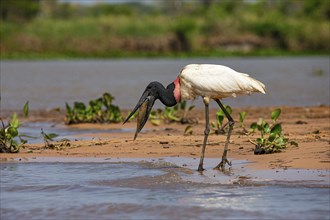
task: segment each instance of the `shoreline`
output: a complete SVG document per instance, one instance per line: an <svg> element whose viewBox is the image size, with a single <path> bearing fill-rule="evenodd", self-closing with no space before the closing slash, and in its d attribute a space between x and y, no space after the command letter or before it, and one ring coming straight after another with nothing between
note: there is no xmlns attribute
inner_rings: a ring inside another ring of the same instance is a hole
<svg viewBox="0 0 330 220"><path fill-rule="evenodd" d="M0 162L7 162L15 158L53 157L70 158L147 158L180 157L194 158L196 169L198 165L203 137L204 125L204 110L198 109L190 113L198 122L193 128L193 135L187 136L182 135L186 126L174 123L155 126L148 123L135 142L132 141L136 125L134 121L124 125L118 124L81 124L71 125L66 128L82 129L78 135L74 135L78 141L73 140L69 141L70 146L59 149L45 149L43 143L29 144L18 153L0 153ZM330 113L329 106L292 107L282 106L282 113L278 121L282 124L284 135L299 144L298 148L290 145L280 153L261 155L254 155L253 150L254 146L249 141L249 137L243 134L237 122L232 135L228 155L229 160L245 160L250 162L247 166L258 170L287 169L307 169L330 170ZM241 110L247 112L245 123L247 127L261 117L268 121L271 110L276 107L247 107L243 108L233 108L232 117L238 122L238 114ZM53 123L55 127L64 125L63 119L65 114L61 111L56 114L51 111L38 110L32 111L29 117L20 121L32 123L41 121ZM218 158L220 162L226 135L219 135L211 134L209 137L204 162L211 158ZM213 117L217 109L210 109L211 121L215 121ZM10 111L5 111L4 115L8 117ZM83 129L95 129L92 133Z"/></svg>
<svg viewBox="0 0 330 220"><path fill-rule="evenodd" d="M105 158L101 157L97 158L87 157L33 157L29 158L17 158L4 162L0 163L3 167L21 164L56 164L67 165L88 164L98 166L97 164L115 164L140 166L142 168L148 168L161 170L167 174L164 175L171 175L180 176L180 183L211 184L253 186L266 186L270 185L285 186L292 186L293 183L295 187L322 188L329 188L330 175L329 170L317 169L286 169L278 168L270 170L264 169L256 169L250 166L250 163L245 160L234 160L232 166L219 170L212 169L213 164L219 162L214 158L208 158L204 164L205 171L201 172L197 172L195 165L198 161L189 157L175 157L141 158Z"/></svg>
<svg viewBox="0 0 330 220"><path fill-rule="evenodd" d="M248 52L241 52L237 51L233 52L223 51L216 51L208 53L201 54L201 52L190 53L190 52L185 53L183 52L179 53L163 54L158 54L153 52L141 54L139 52L121 55L117 53L105 55L95 55L89 56L85 54L77 55L70 55L62 53L57 54L53 54L45 53L47 54L31 53L16 53L1 55L0 58L1 61L39 61L62 60L68 61L73 60L83 60L87 59L98 60L125 60L162 59L184 59L207 58L215 58L219 57L226 58L249 58L264 57L268 58L285 57L328 57L329 53L326 51L291 51L270 49L263 49L265 50L260 50Z"/></svg>

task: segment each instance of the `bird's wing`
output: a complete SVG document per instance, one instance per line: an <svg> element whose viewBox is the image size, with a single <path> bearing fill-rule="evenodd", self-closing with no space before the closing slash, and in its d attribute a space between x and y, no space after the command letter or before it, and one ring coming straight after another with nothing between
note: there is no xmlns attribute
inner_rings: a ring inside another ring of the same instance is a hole
<svg viewBox="0 0 330 220"><path fill-rule="evenodd" d="M197 97L195 96L204 96L212 98L224 98L230 96L234 96L241 94L249 94L252 92L258 92L265 93L265 86L260 82L252 78L247 74L237 72L234 70L228 67L220 65L204 64L191 64L184 67L179 76L181 88L181 95L183 99L192 99Z"/></svg>

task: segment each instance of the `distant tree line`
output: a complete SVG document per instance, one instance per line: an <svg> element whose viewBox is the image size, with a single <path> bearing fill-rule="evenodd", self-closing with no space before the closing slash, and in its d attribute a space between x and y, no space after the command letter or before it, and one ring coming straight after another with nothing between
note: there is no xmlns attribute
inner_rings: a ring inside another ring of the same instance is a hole
<svg viewBox="0 0 330 220"><path fill-rule="evenodd" d="M33 57L119 57L142 56L198 56L251 55L258 54L263 55L281 53L311 54L330 53L330 0L194 0L172 0L140 2L136 1L112 4L99 1L95 4L79 4L65 0L0 0L0 58Z"/></svg>
<svg viewBox="0 0 330 220"><path fill-rule="evenodd" d="M40 13L41 7L41 1L39 0L0 0L0 18L3 20L9 20L16 21L29 20L35 17Z"/></svg>
<svg viewBox="0 0 330 220"><path fill-rule="evenodd" d="M130 15L134 13L150 14L169 14L203 13L203 11L208 10L213 6L222 7L225 12L232 13L236 11L243 10L244 6L254 4L260 10L275 9L280 13L285 15L302 16L324 19L330 19L330 0L258 0L254 1L238 0L198 0L194 1L188 0L168 0L151 2L147 4L134 1L123 4L118 4L100 3L88 5L67 2L63 2L56 0L0 0L0 16L1 20L16 21L28 21L38 16L57 18L68 18L84 16L98 16L110 14L117 14Z"/></svg>

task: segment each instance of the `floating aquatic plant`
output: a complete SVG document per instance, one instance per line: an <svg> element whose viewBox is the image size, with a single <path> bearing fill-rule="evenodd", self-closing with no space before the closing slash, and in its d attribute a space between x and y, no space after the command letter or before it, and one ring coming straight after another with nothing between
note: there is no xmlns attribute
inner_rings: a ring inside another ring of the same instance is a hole
<svg viewBox="0 0 330 220"><path fill-rule="evenodd" d="M11 119L7 125L6 126L2 118L0 117L1 124L0 133L0 153L17 153L24 144L27 143L27 140L23 139L24 135L19 133L19 125L20 125L16 112L12 115ZM28 116L29 108L29 102L27 101L24 106L23 109L23 113L25 117Z"/></svg>
<svg viewBox="0 0 330 220"><path fill-rule="evenodd" d="M89 101L89 104L87 106L82 102L74 102L73 107L66 103L66 118L65 120L66 124L87 123L118 123L122 121L122 115L119 107L112 104L114 97L108 93L104 93L102 97Z"/></svg>

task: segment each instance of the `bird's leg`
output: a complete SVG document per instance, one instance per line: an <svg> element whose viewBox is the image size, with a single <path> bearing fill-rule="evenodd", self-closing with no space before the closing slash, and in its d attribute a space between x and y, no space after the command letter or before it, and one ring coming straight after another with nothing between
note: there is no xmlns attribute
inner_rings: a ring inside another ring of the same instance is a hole
<svg viewBox="0 0 330 220"><path fill-rule="evenodd" d="M205 152L207 140L209 133L210 130L209 125L209 98L203 97L203 99L205 106L205 124L204 139L202 149L200 161L198 168L198 171L203 171L203 163Z"/></svg>
<svg viewBox="0 0 330 220"><path fill-rule="evenodd" d="M226 141L225 144L221 162L215 167L215 169L219 169L219 168L223 169L224 168L226 163L230 166L231 166L231 162L228 161L227 156L228 146L230 139L230 138L233 128L235 122L234 121L230 115L226 110L224 106L222 104L219 99L214 100L216 101L224 113L227 118L229 122L229 128Z"/></svg>

